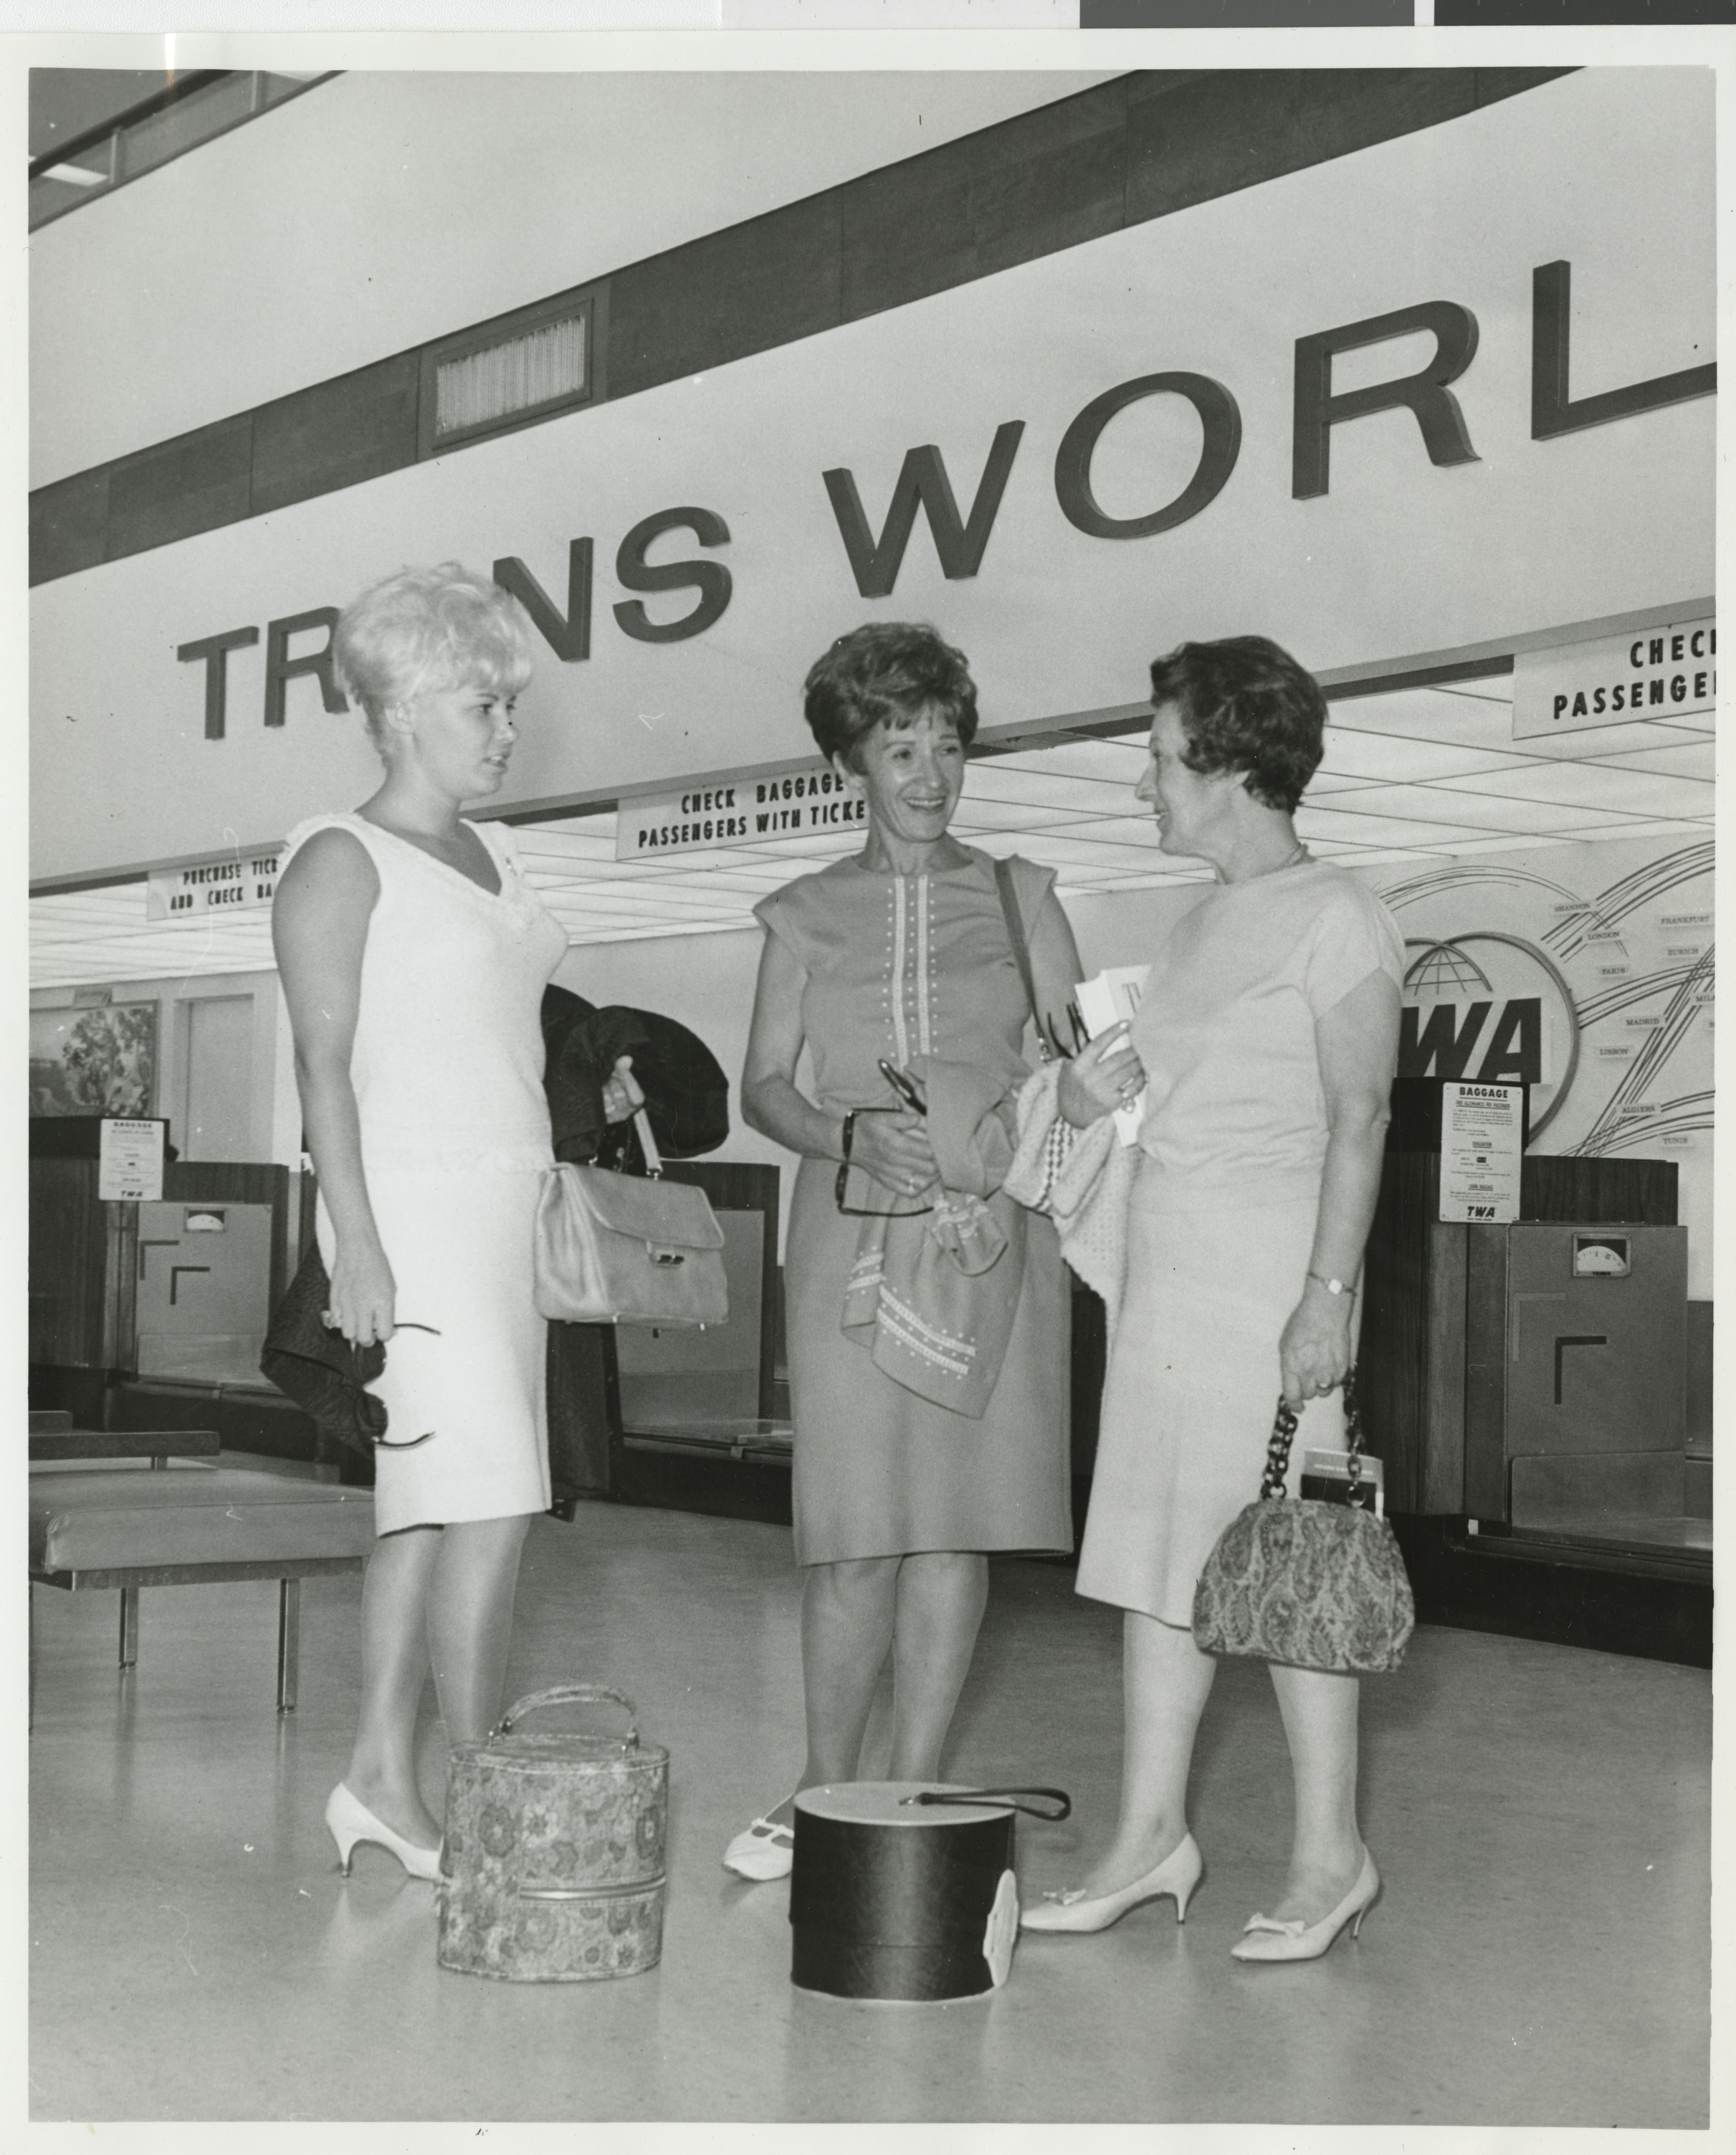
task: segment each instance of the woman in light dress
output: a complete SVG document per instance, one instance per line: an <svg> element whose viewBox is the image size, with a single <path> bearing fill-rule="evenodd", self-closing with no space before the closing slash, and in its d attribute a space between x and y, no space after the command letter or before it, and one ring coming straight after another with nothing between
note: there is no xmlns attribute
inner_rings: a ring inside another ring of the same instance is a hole
<svg viewBox="0 0 1736 2155"><path fill-rule="evenodd" d="M1075 1128L1088 1127L1142 1080L1146 1100L1126 1229L1126 1277L1104 1392L1101 1433L1077 1590L1124 1609L1124 1788L1115 1836L1084 1882L1026 1909L1028 1929L1096 1932L1141 1901L1168 1894L1182 1917L1203 1867L1186 1814L1191 1753L1216 1668L1190 1632L1195 1583L1219 1534L1258 1493L1279 1391L1303 1413L1292 1452L1290 1494L1306 1448L1342 1449L1341 1384L1352 1360L1362 1257L1378 1193L1399 1023L1402 939L1381 901L1343 870L1311 860L1291 820L1321 755L1326 708L1315 682L1266 638L1185 645L1153 665L1150 765L1136 791L1154 811L1162 852L1209 862L1218 881L1158 954L1126 1044L1090 1049L1061 1074L1059 1107ZM1255 1916L1233 1951L1245 1961L1314 1958L1371 1906L1380 1886L1356 1815L1358 1682L1353 1676L1274 1665L1271 1671L1294 1771L1295 1821L1289 1873L1272 1913Z"/></svg>
<svg viewBox="0 0 1736 2155"><path fill-rule="evenodd" d="M385 769L382 785L356 811L314 816L293 832L273 908L273 944L290 1016L306 1143L319 1179L318 1238L330 1279L329 1323L355 1343L390 1343L385 1374L373 1388L387 1406L386 1443L376 1452L376 1541L363 1584L363 1706L350 1762L325 1812L345 1871L356 1840L377 1842L419 1878L437 1876L442 1830L416 1783L414 1733L430 1663L449 1743L483 1738L500 1707L520 1555L530 1518L550 1503L544 1400L545 1327L533 1303L533 1223L542 1173L552 1162L539 1006L566 935L525 882L506 827L466 821L462 804L499 791L518 735L514 704L531 672L527 627L515 601L491 581L452 564L394 575L364 594L341 617L334 637L336 662ZM618 1064L606 1103L612 1119L630 1114L637 1096L628 1069Z"/></svg>
<svg viewBox="0 0 1736 2155"><path fill-rule="evenodd" d="M741 1093L744 1119L800 1156L784 1262L793 1420L795 1556L805 1572L801 1629L808 1752L796 1788L855 1779L868 1713L885 1664L893 1664L892 1779L932 1780L971 1659L988 1593L988 1550L1070 1548L1068 1292L1053 1226L995 1190L987 1199L1016 1242L984 1277L990 1292L1023 1262L1005 1354L984 1410L971 1415L908 1388L840 1323L869 1211L913 1215L886 1226L889 1273L898 1239L927 1235L939 1171L925 1117L904 1104L882 1069L929 1068L1008 1103L1029 1072L1024 1047L1030 1011L993 860L949 835L977 720L976 691L963 657L927 626L876 622L840 638L809 673L804 709L818 745L866 818L863 850L790 883L755 908L767 930ZM1065 1011L1079 971L1073 938L1046 870L1014 857L1009 895L1028 946L1036 1000L1052 1025ZM791 1800L785 1799L733 1837L725 1866L750 1879L777 1878L792 1867ZM811 1062L813 1098L795 1083L804 1047Z"/></svg>

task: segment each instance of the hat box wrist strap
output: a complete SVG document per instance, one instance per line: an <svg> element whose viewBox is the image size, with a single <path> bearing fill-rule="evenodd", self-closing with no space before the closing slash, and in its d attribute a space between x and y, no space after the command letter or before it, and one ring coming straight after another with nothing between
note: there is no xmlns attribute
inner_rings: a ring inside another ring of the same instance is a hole
<svg viewBox="0 0 1736 2155"><path fill-rule="evenodd" d="M1059 1823L1071 1815L1071 1799L1066 1791L1043 1784L1019 1784L1014 1786L947 1790L925 1789L898 1799L900 1804L927 1807L971 1807L993 1802L1049 1823ZM1019 1800L1027 1796L1042 1799L1041 1805Z"/></svg>

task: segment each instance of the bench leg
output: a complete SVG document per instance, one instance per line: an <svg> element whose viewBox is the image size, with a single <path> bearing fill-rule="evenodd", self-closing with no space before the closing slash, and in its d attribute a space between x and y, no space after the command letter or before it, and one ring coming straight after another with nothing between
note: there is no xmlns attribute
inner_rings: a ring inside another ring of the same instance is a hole
<svg viewBox="0 0 1736 2155"><path fill-rule="evenodd" d="M135 1588L121 1588L119 1656L120 1666L125 1671L135 1667L137 1659L139 1626L139 1589Z"/></svg>
<svg viewBox="0 0 1736 2155"><path fill-rule="evenodd" d="M299 1609L300 1579L287 1577L279 1580L279 1630L278 1658L278 1709L280 1713L294 1711L296 1707L299 1668Z"/></svg>

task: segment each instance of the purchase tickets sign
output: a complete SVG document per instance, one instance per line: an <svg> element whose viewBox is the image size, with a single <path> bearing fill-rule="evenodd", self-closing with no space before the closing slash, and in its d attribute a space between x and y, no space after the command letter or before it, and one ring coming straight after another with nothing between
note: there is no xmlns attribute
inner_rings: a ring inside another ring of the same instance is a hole
<svg viewBox="0 0 1736 2155"><path fill-rule="evenodd" d="M271 904L279 867L280 854L275 850L252 855L231 857L150 873L147 878L146 914L150 921L256 909Z"/></svg>
<svg viewBox="0 0 1736 2155"><path fill-rule="evenodd" d="M1519 1219L1523 1136L1524 1089L1519 1086L1448 1083L1442 1088L1439 1217L1445 1222L1491 1224L1510 1222Z"/></svg>
<svg viewBox="0 0 1736 2155"><path fill-rule="evenodd" d="M1708 615L1621 636L1581 641L1517 655L1514 664L1514 738L1524 740L1642 721L1708 720L1714 708L1716 694L1716 623Z"/></svg>
<svg viewBox="0 0 1736 2155"><path fill-rule="evenodd" d="M678 793L621 802L617 812L616 859L639 859L719 847L738 847L865 826L865 802L829 765L816 760L811 765L774 775L712 781Z"/></svg>

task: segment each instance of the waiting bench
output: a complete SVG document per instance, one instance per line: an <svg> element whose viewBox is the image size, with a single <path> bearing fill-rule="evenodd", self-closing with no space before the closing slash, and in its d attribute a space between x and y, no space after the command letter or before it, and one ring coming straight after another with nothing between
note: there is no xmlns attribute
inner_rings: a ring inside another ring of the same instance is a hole
<svg viewBox="0 0 1736 2155"><path fill-rule="evenodd" d="M125 1671L137 1662L139 1590L145 1586L273 1579L279 1582L278 1711L294 1710L298 1686L299 1582L304 1577L360 1570L374 1546L374 1496L368 1490L220 1464L217 1436L208 1431L92 1432L74 1430L69 1416L32 1413L30 1434L29 1574L31 1582L69 1589L119 1589L121 1594L120 1665Z"/></svg>

